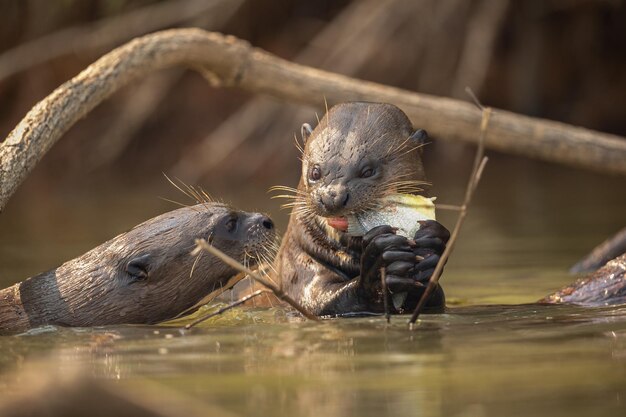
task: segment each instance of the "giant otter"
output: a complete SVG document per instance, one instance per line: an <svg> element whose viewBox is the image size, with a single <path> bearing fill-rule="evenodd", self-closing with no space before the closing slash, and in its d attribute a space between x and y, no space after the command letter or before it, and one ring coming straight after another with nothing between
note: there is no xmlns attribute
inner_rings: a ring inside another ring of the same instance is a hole
<svg viewBox="0 0 626 417"><path fill-rule="evenodd" d="M408 117L393 104L354 102L333 106L313 130L307 124L303 125L302 175L297 189L293 190L293 207L288 227L276 260L277 271L282 283L283 290L317 315L337 315L362 312L383 312L384 303L380 271L383 266L386 271L386 286L390 292L409 292L404 303L396 308L391 306L392 313L400 313L414 308L424 291L424 285L431 276L449 237L448 231L436 221L425 221L412 240L396 234L392 227L383 225L373 228L364 236L349 236L346 232L346 216L375 206L379 200L393 193L418 193L426 182L421 157L421 148L426 138L425 130L414 131ZM445 299L442 288L437 288L427 302L427 308L438 311L443 310Z"/></svg>
<svg viewBox="0 0 626 417"><path fill-rule="evenodd" d="M121 324L150 324L167 320L192 307L210 293L226 285L238 272L209 254L190 256L197 238L204 238L230 256L250 266L254 266L275 237L275 230L271 219L263 214L242 212L220 203L206 202L166 213L147 221L57 268L33 277L0 291L0 333L16 332L47 324L67 326L87 326Z"/></svg>

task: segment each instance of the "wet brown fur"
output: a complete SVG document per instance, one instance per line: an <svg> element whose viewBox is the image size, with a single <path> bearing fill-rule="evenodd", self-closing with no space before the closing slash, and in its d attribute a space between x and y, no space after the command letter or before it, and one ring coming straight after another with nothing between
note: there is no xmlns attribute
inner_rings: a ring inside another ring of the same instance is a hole
<svg viewBox="0 0 626 417"><path fill-rule="evenodd" d="M317 315L339 314L363 311L382 312L382 297L372 301L358 292L358 277L360 272L361 238L338 233L326 224L325 216L342 216L373 208L385 196L392 193L417 193L427 184L421 159L421 145L410 140L413 128L407 116L394 105L377 103L345 103L334 106L318 124L304 144L302 158L302 174L297 190L282 186L275 189L287 192L292 201L285 206L292 208L289 224L275 263L284 291ZM349 191L348 203L340 211L328 213L320 202L320 194L335 190L340 193L347 187ZM377 176L366 180L353 178L355 173L363 164L376 164ZM311 168L318 163L324 175L322 181L312 184L307 181Z"/></svg>
<svg viewBox="0 0 626 417"><path fill-rule="evenodd" d="M205 238L228 255L253 267L274 239L274 231L260 227L259 214L241 212L219 203L205 202L169 212L149 220L52 270L33 277L0 291L0 333L15 332L47 324L67 326L90 326L129 323L149 324L167 320L192 307L210 293L221 288L238 272L210 255L191 256L196 238ZM129 262L135 259L145 262L147 276L138 279L127 272ZM236 233L225 233L223 226L233 215L241 220L241 229Z"/></svg>

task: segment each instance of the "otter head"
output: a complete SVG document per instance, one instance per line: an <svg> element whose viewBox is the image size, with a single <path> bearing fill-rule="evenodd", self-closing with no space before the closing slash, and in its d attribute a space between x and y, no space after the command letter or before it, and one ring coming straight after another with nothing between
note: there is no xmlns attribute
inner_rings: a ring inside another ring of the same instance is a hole
<svg viewBox="0 0 626 417"><path fill-rule="evenodd" d="M220 203L207 202L171 211L145 222L58 268L55 272L59 292L67 302L58 315L57 323L71 326L125 323L154 323L172 318L195 305L208 295L226 286L239 272L208 253L192 255L196 239L203 238L226 254L252 268L263 259L273 246L276 238L273 221L263 214L243 212Z"/></svg>
<svg viewBox="0 0 626 417"><path fill-rule="evenodd" d="M424 183L424 173L419 149L427 138L425 130L414 131L408 117L393 104L356 102L337 105L331 108L313 131L308 124L303 125L302 132L305 141L300 188L305 191L306 205L310 212L325 218L338 218L364 210L375 208L379 200L387 194L399 192L412 193L420 191L418 187Z"/></svg>
<svg viewBox="0 0 626 417"><path fill-rule="evenodd" d="M173 281L174 287L183 284L171 279L185 273L191 278L197 273L201 277L222 275L231 276L237 273L209 254L204 255L211 260L201 263L201 257L195 258L190 255L196 239L203 238L226 254L249 267L255 267L259 260L272 244L275 234L273 221L267 216L260 213L250 213L237 210L223 204L209 202L172 211L143 223L117 238L129 253L121 259L125 264L126 278L131 281L162 284L162 280ZM195 265L188 265L191 260Z"/></svg>

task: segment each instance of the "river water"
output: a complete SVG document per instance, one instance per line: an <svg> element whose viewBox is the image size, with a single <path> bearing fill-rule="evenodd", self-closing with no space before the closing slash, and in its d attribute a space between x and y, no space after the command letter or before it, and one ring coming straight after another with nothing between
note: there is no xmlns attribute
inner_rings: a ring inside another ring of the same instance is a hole
<svg viewBox="0 0 626 417"><path fill-rule="evenodd" d="M414 332L407 329L406 317L393 317L390 325L379 317L331 319L317 323L302 321L284 309L236 309L186 333L177 326L122 326L88 329L42 328L20 335L0 338L0 396L10 398L28 389L25 374L56 375L75 370L123 390L151 386L214 410L213 415L353 416L618 416L626 412L626 307L583 308L574 306L540 306L531 303L573 280L566 270L588 250L626 224L626 184L624 180L496 157L490 164L455 251L442 279L451 306L446 314L423 316ZM75 256L156 213L173 207L153 197L164 194L159 187L136 193L116 186L114 191L85 189L47 201L45 215L35 207L39 196L32 192L19 194L0 219L0 283L3 287ZM242 208L269 210L284 231L286 215L278 212L262 193L250 201L250 193L234 193L227 190L216 192ZM461 197L466 174L459 172L458 176L439 180L439 202L453 203ZM454 213L441 213L442 222L452 229ZM67 202L75 204L68 215Z"/></svg>

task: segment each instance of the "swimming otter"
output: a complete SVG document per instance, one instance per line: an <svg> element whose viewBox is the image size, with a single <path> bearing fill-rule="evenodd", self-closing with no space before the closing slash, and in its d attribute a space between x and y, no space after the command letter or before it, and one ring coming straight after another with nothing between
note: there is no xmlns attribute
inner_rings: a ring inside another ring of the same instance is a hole
<svg viewBox="0 0 626 417"><path fill-rule="evenodd" d="M390 307L392 313L402 313L416 306L449 238L449 232L437 221L424 221L412 241L395 233L391 226L377 226L362 237L348 236L346 216L374 207L383 197L396 193L418 193L426 183L421 157L421 148L427 137L425 130L414 131L408 117L393 104L354 102L340 104L331 108L313 131L308 124L303 125L302 175L297 189L292 189L293 207L288 227L275 263L284 290L316 315L336 315L359 312L383 312L384 304L380 272L382 266L386 269L386 284L389 292L408 292L408 296L399 308ZM444 293L439 286L427 302L428 309L441 311L445 303Z"/></svg>
<svg viewBox="0 0 626 417"><path fill-rule="evenodd" d="M145 222L55 269L33 277L0 291L0 333L16 332L47 324L67 326L89 326L119 324L151 324L170 319L193 306L210 293L226 285L239 272L208 254L190 256L197 238L204 238L230 256L253 267L275 236L274 224L270 218L262 214L241 212L221 203L207 202L168 212Z"/></svg>

